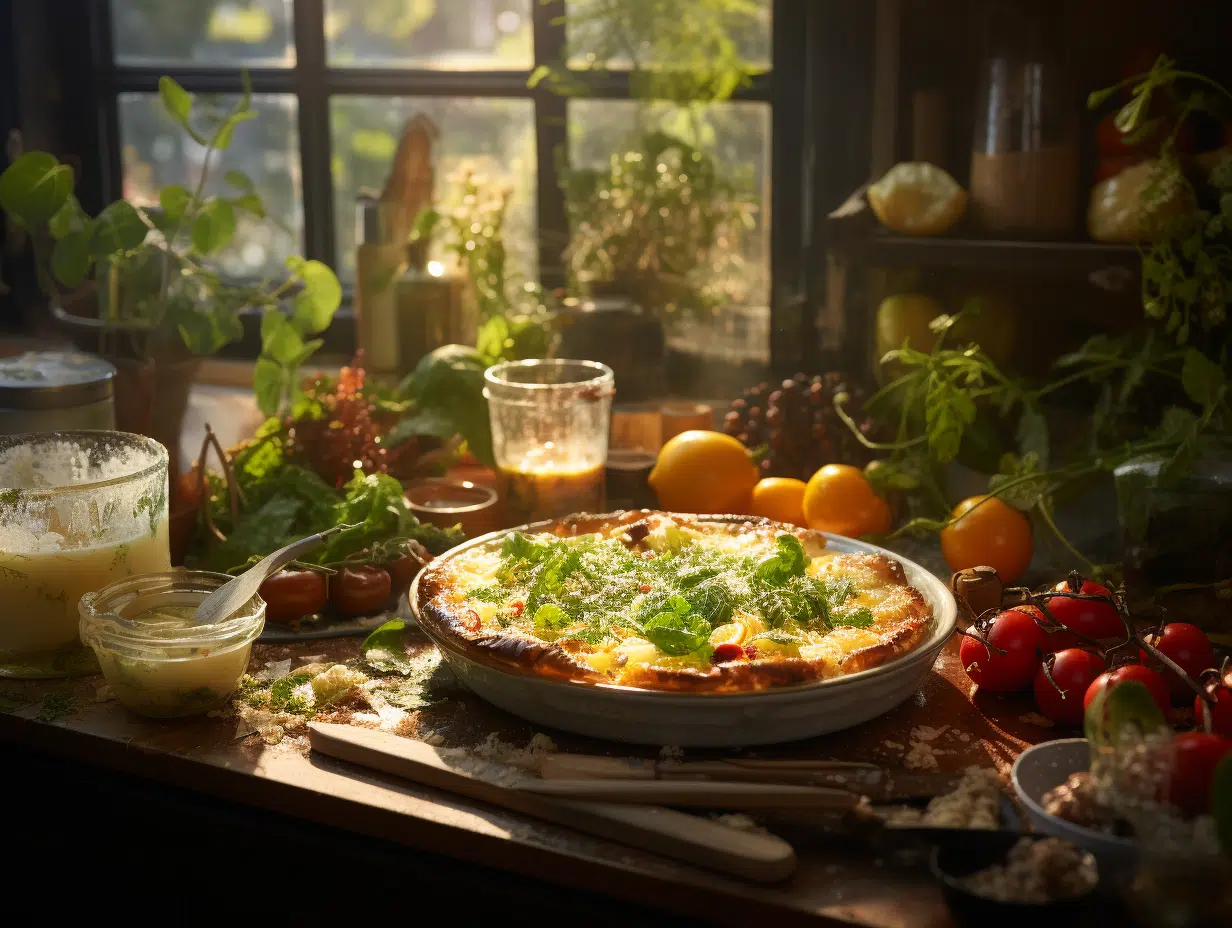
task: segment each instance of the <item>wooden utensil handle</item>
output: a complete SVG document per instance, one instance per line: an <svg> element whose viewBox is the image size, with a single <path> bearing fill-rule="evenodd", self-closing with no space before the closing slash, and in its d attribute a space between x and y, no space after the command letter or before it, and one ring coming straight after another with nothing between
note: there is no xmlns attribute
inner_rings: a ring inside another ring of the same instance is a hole
<svg viewBox="0 0 1232 928"><path fill-rule="evenodd" d="M853 808L859 801L859 796L843 790L791 785L695 780L568 780L532 781L518 784L517 791L564 798L584 799L608 802L649 803L691 807L744 810L763 809L820 808L841 811Z"/></svg>
<svg viewBox="0 0 1232 928"><path fill-rule="evenodd" d="M463 796L467 796L581 831L644 849L668 857L760 882L784 880L795 868L796 858L791 845L774 835L740 831L714 821L665 808L648 805L603 803L551 797L507 787L461 772L429 745L390 733L344 725L316 722L308 724L312 750Z"/></svg>

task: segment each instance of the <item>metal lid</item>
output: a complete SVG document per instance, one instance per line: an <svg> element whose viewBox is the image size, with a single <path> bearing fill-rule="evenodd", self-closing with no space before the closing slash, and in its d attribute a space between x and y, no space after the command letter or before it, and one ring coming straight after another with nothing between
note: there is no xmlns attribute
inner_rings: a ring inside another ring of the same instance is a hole
<svg viewBox="0 0 1232 928"><path fill-rule="evenodd" d="M31 351L19 356L0 359L0 407L11 409L54 409L85 405L106 400L112 396L116 367L99 357L83 353L55 351Z"/></svg>

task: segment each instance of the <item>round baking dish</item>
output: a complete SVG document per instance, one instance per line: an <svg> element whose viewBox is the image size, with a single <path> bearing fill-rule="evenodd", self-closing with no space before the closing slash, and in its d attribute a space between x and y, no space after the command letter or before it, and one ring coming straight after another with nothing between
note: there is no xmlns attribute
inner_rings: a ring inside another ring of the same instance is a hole
<svg viewBox="0 0 1232 928"><path fill-rule="evenodd" d="M461 652L429 622L419 621L420 628L434 641L457 676L480 697L511 713L535 723L598 738L631 743L704 747L740 747L800 740L855 726L887 712L911 696L928 673L956 625L957 607L947 586L923 567L882 548L837 535L825 534L828 549L844 553L876 553L892 557L902 565L908 584L918 589L933 611L927 635L914 650L874 668L827 680L744 693L678 693L542 677L493 662L483 662ZM535 532L550 528L555 522L539 522L481 536L442 555L447 560L468 549L492 543L512 531ZM419 585L422 571L408 591L412 613L420 620ZM714 521L729 521L732 517L714 517Z"/></svg>

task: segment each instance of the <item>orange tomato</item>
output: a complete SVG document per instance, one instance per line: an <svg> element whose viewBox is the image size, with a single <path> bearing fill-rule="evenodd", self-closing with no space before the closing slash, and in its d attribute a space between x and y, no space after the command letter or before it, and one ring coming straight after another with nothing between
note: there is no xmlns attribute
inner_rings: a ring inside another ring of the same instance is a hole
<svg viewBox="0 0 1232 928"><path fill-rule="evenodd" d="M851 537L889 532L892 522L892 514L889 505L875 493L861 469L849 465L829 464L818 470L808 482L803 501L804 515L809 528Z"/></svg>
<svg viewBox="0 0 1232 928"><path fill-rule="evenodd" d="M807 486L803 481L794 478L770 477L759 481L753 490L750 514L802 526L806 525L803 508L803 502Z"/></svg>
<svg viewBox="0 0 1232 928"><path fill-rule="evenodd" d="M994 567L1003 583L1012 584L1026 571L1033 554L1033 540L1030 522L1023 514L995 497L975 496L961 501L952 511L951 522L940 534L941 547L947 563L953 571L984 565Z"/></svg>

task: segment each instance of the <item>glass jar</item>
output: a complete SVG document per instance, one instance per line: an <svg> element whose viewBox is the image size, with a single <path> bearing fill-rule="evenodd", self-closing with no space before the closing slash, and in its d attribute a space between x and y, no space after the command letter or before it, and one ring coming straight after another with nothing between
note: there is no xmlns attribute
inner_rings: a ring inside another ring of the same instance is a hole
<svg viewBox="0 0 1232 928"><path fill-rule="evenodd" d="M158 718L174 718L201 714L222 707L236 690L247 668L252 645L264 628L266 603L256 594L235 614L214 623L197 623L192 616L198 605L212 592L233 578L225 574L191 570L175 570L130 577L83 596L79 603L81 641L93 649L105 679L120 703L138 714Z"/></svg>
<svg viewBox="0 0 1232 928"><path fill-rule="evenodd" d="M1029 237L1057 237L1071 235L1077 227L1079 196L1078 106L1067 83L1051 37L1061 33L1060 9L1055 2L1025 4L1018 0L999 0L987 6L986 51L979 83L979 98L970 172L970 211L975 222L986 231Z"/></svg>
<svg viewBox="0 0 1232 928"><path fill-rule="evenodd" d="M485 372L485 394L489 404L494 453L506 506L507 521L513 524L558 517L580 512L603 512L605 505L604 471L607 457L614 378L612 369L595 361L535 359L496 365Z"/></svg>
<svg viewBox="0 0 1232 928"><path fill-rule="evenodd" d="M168 457L165 447L144 436L112 431L67 431L0 437L0 603L0 676L67 676L73 652L79 651L77 604L82 595L125 577L170 568L167 519Z"/></svg>
<svg viewBox="0 0 1232 928"><path fill-rule="evenodd" d="M0 361L0 435L74 429L115 429L115 416L113 389L116 367L101 358L79 352L33 351Z"/></svg>

